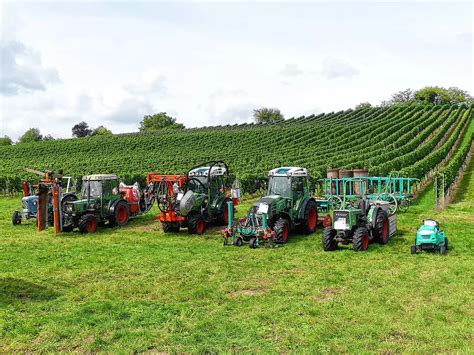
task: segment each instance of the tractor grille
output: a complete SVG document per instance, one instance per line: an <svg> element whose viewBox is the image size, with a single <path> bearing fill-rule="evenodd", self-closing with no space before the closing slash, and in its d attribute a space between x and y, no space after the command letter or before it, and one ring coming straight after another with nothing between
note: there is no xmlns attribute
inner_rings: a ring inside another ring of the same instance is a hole
<svg viewBox="0 0 474 355"><path fill-rule="evenodd" d="M23 199L22 204L23 209L28 209L28 203L25 199L24 201Z"/></svg>
<svg viewBox="0 0 474 355"><path fill-rule="evenodd" d="M340 218L345 218L347 222L348 221L349 213L350 212L344 211L334 211L334 220L336 220Z"/></svg>

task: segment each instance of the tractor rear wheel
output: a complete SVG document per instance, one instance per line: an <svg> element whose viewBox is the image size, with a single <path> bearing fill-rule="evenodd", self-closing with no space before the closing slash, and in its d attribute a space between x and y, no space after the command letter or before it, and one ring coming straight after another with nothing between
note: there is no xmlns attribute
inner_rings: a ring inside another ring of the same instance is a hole
<svg viewBox="0 0 474 355"><path fill-rule="evenodd" d="M274 242L277 243L282 244L287 243L288 239L289 231L289 223L285 218L280 218L275 222L274 229L275 234L274 238Z"/></svg>
<svg viewBox="0 0 474 355"><path fill-rule="evenodd" d="M21 215L19 211L15 211L14 213L13 211L12 219L12 223L13 225L17 225L21 224L21 219L22 219Z"/></svg>
<svg viewBox="0 0 474 355"><path fill-rule="evenodd" d="M338 246L338 242L335 240L336 232L332 227L326 227L323 231L322 242L324 252L325 251L332 251L336 250Z"/></svg>
<svg viewBox="0 0 474 355"><path fill-rule="evenodd" d="M180 227L179 222L162 222L162 226L164 233L176 233L180 231Z"/></svg>
<svg viewBox="0 0 474 355"><path fill-rule="evenodd" d="M200 235L204 234L204 233L206 229L206 223L202 215L198 214L194 214L194 215L188 217L187 221L188 229L188 233L191 234L196 234Z"/></svg>
<svg viewBox="0 0 474 355"><path fill-rule="evenodd" d="M96 231L98 222L96 217L92 214L84 214L80 219L78 225L79 230L81 234L90 233L95 233Z"/></svg>
<svg viewBox="0 0 474 355"><path fill-rule="evenodd" d="M128 223L129 219L129 211L128 204L124 201L122 200L116 203L114 210L114 215L113 217L114 225L119 226L124 226Z"/></svg>
<svg viewBox="0 0 474 355"><path fill-rule="evenodd" d="M308 235L314 233L317 227L318 218L317 209L316 203L312 200L310 200L307 204L305 209L304 220L302 221L301 230L302 233Z"/></svg>
<svg viewBox="0 0 474 355"><path fill-rule="evenodd" d="M353 250L358 251L364 251L368 249L369 239L369 233L366 227L360 227L356 229L356 230L353 237Z"/></svg>
<svg viewBox="0 0 474 355"><path fill-rule="evenodd" d="M381 244L385 244L388 242L389 238L389 223L387 213L383 210L379 209L375 218L376 218L375 223L375 227L373 231L374 236L376 241Z"/></svg>

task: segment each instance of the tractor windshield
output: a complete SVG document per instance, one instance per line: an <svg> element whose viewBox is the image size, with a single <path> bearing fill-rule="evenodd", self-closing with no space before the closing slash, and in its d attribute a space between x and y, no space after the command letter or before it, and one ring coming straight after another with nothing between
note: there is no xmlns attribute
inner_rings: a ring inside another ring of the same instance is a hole
<svg viewBox="0 0 474 355"><path fill-rule="evenodd" d="M82 186L81 195L83 199L87 199L89 195L90 197L91 198L97 198L101 196L102 190L102 186L101 181L84 181Z"/></svg>
<svg viewBox="0 0 474 355"><path fill-rule="evenodd" d="M269 178L268 187L268 195L279 195L286 198L290 198L291 188L291 180L287 177L277 176L273 176Z"/></svg>

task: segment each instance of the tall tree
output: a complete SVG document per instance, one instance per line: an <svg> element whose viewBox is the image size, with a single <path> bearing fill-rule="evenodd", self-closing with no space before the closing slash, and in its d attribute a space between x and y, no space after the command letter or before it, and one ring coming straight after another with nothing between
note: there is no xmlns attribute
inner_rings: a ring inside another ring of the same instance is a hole
<svg viewBox="0 0 474 355"><path fill-rule="evenodd" d="M414 101L414 93L411 89L407 88L409 89L404 90L394 93L388 101L384 101L382 102L382 106L389 106L398 104L402 104L413 103Z"/></svg>
<svg viewBox="0 0 474 355"><path fill-rule="evenodd" d="M284 120L284 116L281 113L279 109L275 108L269 108L261 107L263 108L255 109L253 111L253 116L256 123L273 123L280 122Z"/></svg>
<svg viewBox="0 0 474 355"><path fill-rule="evenodd" d="M6 135L4 137L0 137L0 146L8 145L12 145L13 141L12 142L11 138Z"/></svg>
<svg viewBox="0 0 474 355"><path fill-rule="evenodd" d="M35 128L31 128L28 130L19 138L18 143L26 143L30 142L39 141L43 139L43 137L40 133L39 129Z"/></svg>
<svg viewBox="0 0 474 355"><path fill-rule="evenodd" d="M92 132L92 130L91 130L86 122L83 121L73 126L72 131L72 135L75 137L79 138L89 136Z"/></svg>
<svg viewBox="0 0 474 355"><path fill-rule="evenodd" d="M173 118L167 115L165 111L157 114L150 115L146 115L140 123L139 131L143 133L150 132L155 132L164 129L183 129L184 125L176 122L176 118Z"/></svg>
<svg viewBox="0 0 474 355"><path fill-rule="evenodd" d="M363 102L355 106L354 110L360 110L365 109L372 108L372 105L368 102Z"/></svg>
<svg viewBox="0 0 474 355"><path fill-rule="evenodd" d="M97 135L108 136L113 135L113 133L105 127L101 125L93 130L91 135L93 136Z"/></svg>

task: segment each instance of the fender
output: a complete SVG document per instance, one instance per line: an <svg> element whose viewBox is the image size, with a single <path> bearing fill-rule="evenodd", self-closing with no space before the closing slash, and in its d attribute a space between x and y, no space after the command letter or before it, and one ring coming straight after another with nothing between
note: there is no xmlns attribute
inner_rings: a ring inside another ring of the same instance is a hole
<svg viewBox="0 0 474 355"><path fill-rule="evenodd" d="M108 210L109 212L109 216L113 216L115 211L115 208L118 202L122 200L119 199L118 200L114 200L109 202Z"/></svg>
<svg viewBox="0 0 474 355"><path fill-rule="evenodd" d="M306 207L309 202L310 201L314 201L312 202L316 203L315 199L312 197L308 197L310 198L306 198L301 207L299 212L298 213L298 219L304 219L304 215L306 208Z"/></svg>
<svg viewBox="0 0 474 355"><path fill-rule="evenodd" d="M376 218L377 215L379 210L381 210L381 207L376 206L372 206L369 210L367 217L369 223L371 224L373 230L375 228Z"/></svg>

